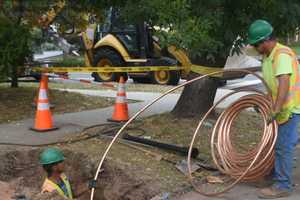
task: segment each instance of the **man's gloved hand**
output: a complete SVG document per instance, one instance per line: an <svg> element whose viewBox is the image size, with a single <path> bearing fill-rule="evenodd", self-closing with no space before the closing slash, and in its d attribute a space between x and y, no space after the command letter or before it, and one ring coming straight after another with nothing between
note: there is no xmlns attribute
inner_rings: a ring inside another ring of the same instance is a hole
<svg viewBox="0 0 300 200"><path fill-rule="evenodd" d="M88 187L90 190L94 188L96 188L97 184L97 181L95 180L89 180L88 183Z"/></svg>

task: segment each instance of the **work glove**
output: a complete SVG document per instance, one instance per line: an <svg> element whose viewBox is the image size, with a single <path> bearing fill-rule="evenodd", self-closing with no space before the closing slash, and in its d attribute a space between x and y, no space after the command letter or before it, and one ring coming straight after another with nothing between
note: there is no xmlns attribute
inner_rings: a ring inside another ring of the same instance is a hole
<svg viewBox="0 0 300 200"><path fill-rule="evenodd" d="M97 184L97 181L95 180L89 180L88 183L88 187L90 190L94 188L96 188Z"/></svg>

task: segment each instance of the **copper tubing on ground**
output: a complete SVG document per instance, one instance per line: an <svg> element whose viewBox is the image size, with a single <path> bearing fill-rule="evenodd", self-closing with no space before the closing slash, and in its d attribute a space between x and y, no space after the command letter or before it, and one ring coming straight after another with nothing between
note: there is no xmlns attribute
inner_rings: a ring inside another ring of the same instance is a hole
<svg viewBox="0 0 300 200"><path fill-rule="evenodd" d="M191 159L189 154L188 157L188 166L189 172L188 177L195 190L201 194L208 196L213 196L221 194L231 189L240 181L252 181L262 177L267 174L272 170L274 159L274 155L273 151L277 136L277 124L275 121L269 125L267 125L267 119L272 107L273 103L272 99L258 90L241 90L232 92L225 96L212 106L202 119L200 121L195 131L191 143L190 150L193 146L197 135L203 123L207 117L217 105L227 98L237 93L246 91L252 93L241 98L223 111L217 120L212 132L210 148L211 148L211 154L214 162L218 169L224 174L228 175L235 180L221 191L213 192L204 192L195 182L191 172ZM238 114L243 110L254 106L258 107L261 115L263 119L264 127L260 141L256 146L245 153L240 153L235 149L231 139L231 129L233 121L237 118ZM269 88L265 85L265 86L269 92Z"/></svg>
<svg viewBox="0 0 300 200"><path fill-rule="evenodd" d="M242 180L255 180L260 177L261 177L267 173L272 169L272 165L274 158L272 150L274 146L275 136L276 128L271 125L267 126L266 119L268 115L269 105L267 100L263 95L252 94L254 95L249 95L242 98L236 102L227 109L223 113L216 123L211 139L211 148L214 149L214 144L216 144L216 151L212 150L214 160L217 166L220 171L233 177L238 178L242 173L247 168L249 164L258 153L259 147L262 145L266 146L262 150L261 155L263 159L259 159L243 178ZM234 119L238 116L239 112L249 107L260 106L264 121L264 128L261 140L256 146L244 154L237 152L232 143L231 139L231 129ZM219 163L217 157L216 152L220 158L219 159ZM222 165L219 164L221 160ZM217 138L215 137L217 134Z"/></svg>
<svg viewBox="0 0 300 200"><path fill-rule="evenodd" d="M100 161L96 172L93 180L97 180L102 166L105 159L113 145L117 139L122 133L127 126L142 113L155 103L164 97L168 94L180 88L190 84L196 81L213 75L222 74L225 72L240 72L248 74L251 74L255 76L259 79L265 84L264 80L259 76L251 71L234 69L235 70L224 70L211 73L201 76L195 78L173 88L167 91L149 103L131 117L121 128L116 134L110 143L107 147ZM191 160L192 146L193 146L195 138L201 125L208 115L213 109L215 107L212 107L205 116L203 121L200 121L197 128L195 132L189 149L188 159L188 163L189 173L191 170L191 164L190 166ZM206 194L196 188L194 184L193 184L192 177L191 173L190 172L189 177L193 185L197 191L203 194ZM90 200L94 200L95 189L94 187L91 191ZM255 158L253 164L249 166L249 168L246 172L250 169L257 159L258 158ZM240 179L237 179L236 184L243 176L247 173L240 175ZM258 157L262 149L259 149L257 157ZM270 89L267 87L266 87L269 93ZM233 187L235 185L232 185L229 189ZM224 97L220 100L225 99ZM216 105L220 103L220 102L216 104Z"/></svg>

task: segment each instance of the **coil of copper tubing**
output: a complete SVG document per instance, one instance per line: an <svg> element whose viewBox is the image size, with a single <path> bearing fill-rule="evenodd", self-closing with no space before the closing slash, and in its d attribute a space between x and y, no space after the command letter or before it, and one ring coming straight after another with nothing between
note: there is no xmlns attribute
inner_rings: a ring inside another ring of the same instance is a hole
<svg viewBox="0 0 300 200"><path fill-rule="evenodd" d="M277 136L277 124L274 120L269 126L267 123L273 103L272 99L270 98L270 93L265 94L258 90L252 89L248 90L242 90L234 91L226 95L213 105L199 122L199 123L195 131L190 145L190 149L192 148L198 135L203 123L216 106L229 97L241 92L251 93L242 97L224 110L218 118L215 124L212 132L210 145L211 153L214 163L221 173L229 176L234 180L230 184L224 187L222 191L219 190L215 192L207 192L201 189L201 185L197 184L191 172L191 158L188 154L188 168L189 172L188 177L195 190L203 195L210 196L219 195L231 189L240 181L251 181L256 180L268 174L272 169L274 161L274 148ZM231 140L231 128L234 121L240 112L246 109L254 106L259 108L259 112L262 117L264 126L260 140L255 147L244 153L239 152L234 146ZM271 90L265 85L265 86L268 92Z"/></svg>

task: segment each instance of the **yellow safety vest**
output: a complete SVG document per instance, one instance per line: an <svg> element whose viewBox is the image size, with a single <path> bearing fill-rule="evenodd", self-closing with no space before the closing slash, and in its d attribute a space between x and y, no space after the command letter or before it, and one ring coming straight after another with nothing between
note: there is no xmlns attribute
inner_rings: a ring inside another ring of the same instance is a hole
<svg viewBox="0 0 300 200"><path fill-rule="evenodd" d="M274 55L273 64L273 73L274 71L275 73L278 60L278 56L281 54L287 54L291 56L292 60L292 75L294 76L290 76L290 85L288 95L286 100L281 110L276 119L279 124L282 124L289 120L290 117L292 113L293 108L300 105L300 83L299 64L296 56L294 52L289 48L286 46L282 45L275 51ZM273 94L273 98L274 102L276 100L276 96L274 95Z"/></svg>
<svg viewBox="0 0 300 200"><path fill-rule="evenodd" d="M61 174L61 178L67 189L68 194L66 196L63 190L55 183L49 179L47 177L45 180L42 187L42 193L49 192L57 191L59 194L67 199L73 199L73 197L70 183L69 182L66 175L65 174Z"/></svg>

